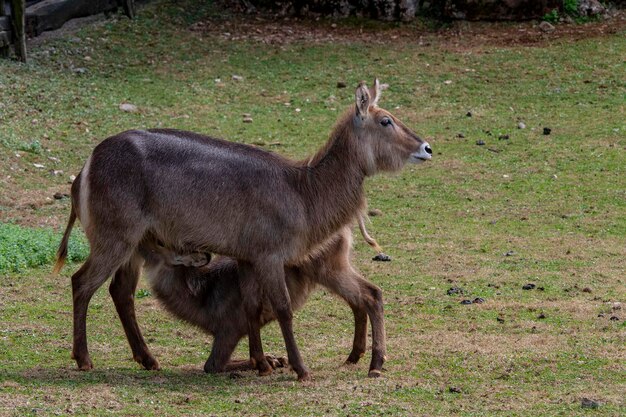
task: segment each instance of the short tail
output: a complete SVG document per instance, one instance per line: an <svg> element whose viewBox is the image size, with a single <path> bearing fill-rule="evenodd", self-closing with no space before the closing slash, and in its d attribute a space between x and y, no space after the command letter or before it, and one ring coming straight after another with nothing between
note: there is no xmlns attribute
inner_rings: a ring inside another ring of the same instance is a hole
<svg viewBox="0 0 626 417"><path fill-rule="evenodd" d="M72 203L70 215L67 226L58 249L56 257L56 262L53 271L54 274L58 274L63 267L65 263L67 257L68 249L68 243L71 232L77 217L75 211L74 206Z"/></svg>

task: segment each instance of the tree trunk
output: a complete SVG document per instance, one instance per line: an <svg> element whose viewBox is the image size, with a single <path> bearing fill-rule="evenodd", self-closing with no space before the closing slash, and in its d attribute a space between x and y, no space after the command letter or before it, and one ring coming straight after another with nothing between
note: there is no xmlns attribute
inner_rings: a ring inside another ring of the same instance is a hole
<svg viewBox="0 0 626 417"><path fill-rule="evenodd" d="M19 60L25 63L27 59L26 46L25 21L25 0L11 0L12 9L11 10L15 43L14 42L15 53Z"/></svg>

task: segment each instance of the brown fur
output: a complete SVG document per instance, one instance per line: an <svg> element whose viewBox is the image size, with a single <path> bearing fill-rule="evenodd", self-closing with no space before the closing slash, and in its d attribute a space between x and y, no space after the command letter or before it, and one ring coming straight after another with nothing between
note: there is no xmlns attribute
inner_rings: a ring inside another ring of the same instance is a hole
<svg viewBox="0 0 626 417"><path fill-rule="evenodd" d="M290 362L301 381L311 377L300 356L293 333L291 303L285 281L284 266L299 266L323 250L335 234L354 219L364 206L363 183L366 177L380 171L396 171L407 162L429 159L432 152L427 144L389 113L375 106L380 91L377 80L373 92L362 83L356 90L356 106L338 121L327 144L309 162L295 162L253 147L212 138L190 132L163 129L125 132L105 140L96 147L72 187L72 204L90 242L91 252L85 263L72 277L74 328L73 356L81 370L93 367L88 351L86 335L86 311L93 293L114 273L110 290L135 359L148 369L158 369L158 364L147 348L135 319L133 294L137 283L141 261L140 246L146 242L161 242L165 247L178 253L201 252L217 253L237 259L241 294L248 319L248 332L251 357L264 368L269 367L263 353L257 317L261 308L257 294L262 291L268 298L281 328ZM384 322L372 319L373 355L370 370L380 370L385 359ZM65 236L58 253L64 254ZM65 234L71 231L71 220Z"/></svg>
<svg viewBox="0 0 626 417"><path fill-rule="evenodd" d="M182 262L194 263L194 258L188 256L182 257L158 245L142 246L142 256L146 259L145 269L147 278L155 295L167 310L179 318L195 325L214 336L212 351L204 367L205 371L210 373L258 367L257 363L246 361L229 361L231 355L240 339L248 333L248 318L245 312L239 284L238 265L236 259L220 257L201 267L178 265ZM349 260L351 249L351 234L349 228L345 228L316 256L296 267L285 268L285 277L293 311L303 306L312 291L320 284L346 301L353 310L355 319L355 331L352 351L345 363L357 363L365 352L367 315L371 314L378 320L382 320L383 303L381 290L366 280L351 267ZM261 313L258 319L260 327L276 319L268 298L260 296ZM274 365L281 363L272 361Z"/></svg>

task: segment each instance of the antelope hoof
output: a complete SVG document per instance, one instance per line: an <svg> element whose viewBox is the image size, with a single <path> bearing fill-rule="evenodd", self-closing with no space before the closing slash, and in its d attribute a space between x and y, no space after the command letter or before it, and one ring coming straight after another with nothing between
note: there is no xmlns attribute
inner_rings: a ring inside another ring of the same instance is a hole
<svg viewBox="0 0 626 417"><path fill-rule="evenodd" d="M151 357L147 357L145 358L135 358L135 360L139 363L147 370L153 370L157 371L160 370L160 366L157 360Z"/></svg>
<svg viewBox="0 0 626 417"><path fill-rule="evenodd" d="M373 369L369 371L368 376L370 378L378 378L382 376L381 370Z"/></svg>
<svg viewBox="0 0 626 417"><path fill-rule="evenodd" d="M352 351L347 359L346 358L345 364L348 365L353 365L358 363L360 359L364 356L364 352L358 352Z"/></svg>
<svg viewBox="0 0 626 417"><path fill-rule="evenodd" d="M273 368L270 364L266 358L264 358L259 361L257 361L251 357L250 362L253 369L257 369L258 371L259 376L267 376L273 373Z"/></svg>
<svg viewBox="0 0 626 417"><path fill-rule="evenodd" d="M298 381L301 382L308 382L312 380L312 376L310 372L308 370L298 374Z"/></svg>
<svg viewBox="0 0 626 417"><path fill-rule="evenodd" d="M72 351L71 358L76 361L78 369L81 371L88 371L93 369L93 364L91 360L88 355L86 357L82 357L73 352Z"/></svg>

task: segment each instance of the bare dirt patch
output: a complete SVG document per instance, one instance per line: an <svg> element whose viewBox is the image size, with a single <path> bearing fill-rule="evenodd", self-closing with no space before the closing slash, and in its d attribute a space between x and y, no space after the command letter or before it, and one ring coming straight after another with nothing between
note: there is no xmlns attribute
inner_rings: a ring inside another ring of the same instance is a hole
<svg viewBox="0 0 626 417"><path fill-rule="evenodd" d="M553 33L545 33L540 29L537 22L473 22L459 21L437 28L427 27L422 24L413 23L400 25L366 21L362 24L350 22L323 20L318 21L271 17L259 15L253 16L240 15L232 16L225 20L214 18L197 22L190 26L190 30L206 35L220 37L226 40L235 41L243 40L275 45L281 45L299 42L325 43L330 42L365 42L377 44L401 43L428 46L435 42L451 49L475 48L493 46L540 46L558 40L578 40L599 37L617 33L626 29L626 13L619 11L610 19L579 24L559 24Z"/></svg>

